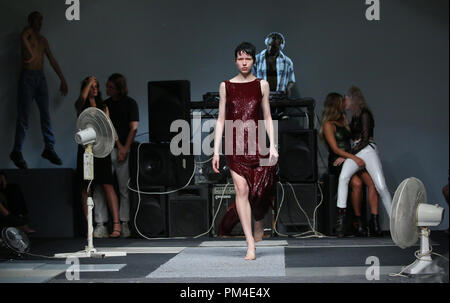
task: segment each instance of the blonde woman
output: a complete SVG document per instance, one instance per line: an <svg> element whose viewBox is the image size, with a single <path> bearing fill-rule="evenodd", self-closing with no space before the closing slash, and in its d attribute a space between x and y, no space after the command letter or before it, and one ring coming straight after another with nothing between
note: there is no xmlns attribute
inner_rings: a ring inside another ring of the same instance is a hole
<svg viewBox="0 0 450 303"><path fill-rule="evenodd" d="M360 89L353 85L348 91L348 95L346 98L352 118L350 125L354 145L352 148L352 154L361 159L365 162L365 169L371 176L377 191L389 216L391 212L391 196L386 185L381 163L378 154L378 150L374 140L374 130L375 124L373 116ZM363 168L358 163L350 159L344 162L339 179L338 194L338 208L345 208L346 204L348 191L347 187L351 176ZM371 216L369 224L369 233L377 236L382 233L379 226L378 207L371 209Z"/></svg>

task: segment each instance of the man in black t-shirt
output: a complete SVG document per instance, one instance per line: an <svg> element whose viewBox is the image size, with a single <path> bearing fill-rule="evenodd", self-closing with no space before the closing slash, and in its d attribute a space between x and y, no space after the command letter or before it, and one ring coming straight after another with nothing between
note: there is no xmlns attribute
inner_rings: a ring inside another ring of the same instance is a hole
<svg viewBox="0 0 450 303"><path fill-rule="evenodd" d="M120 221L122 222L121 237L130 237L130 232L128 224L130 217L130 207L127 183L129 178L128 156L131 145L136 135L138 127L139 115L138 106L135 100L129 97L126 80L123 75L115 73L109 77L106 86L106 92L109 97L105 102L109 110L110 118L116 130L118 137L116 141L115 147L111 154L112 165L117 177L120 195ZM108 213L105 205L97 203L96 206L95 220L97 224L94 234L95 237L101 237L104 228L102 224L108 221Z"/></svg>

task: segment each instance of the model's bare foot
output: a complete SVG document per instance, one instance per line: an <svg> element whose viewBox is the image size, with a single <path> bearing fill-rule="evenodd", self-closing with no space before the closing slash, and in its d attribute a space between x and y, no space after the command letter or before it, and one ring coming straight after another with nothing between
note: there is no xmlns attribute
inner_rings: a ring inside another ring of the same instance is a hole
<svg viewBox="0 0 450 303"><path fill-rule="evenodd" d="M254 241L257 242L262 241L264 235L264 231L262 221L256 221L254 225Z"/></svg>
<svg viewBox="0 0 450 303"><path fill-rule="evenodd" d="M255 248L254 242L252 245L248 245L247 253L245 259L246 260L254 260L256 259Z"/></svg>
<svg viewBox="0 0 450 303"><path fill-rule="evenodd" d="M246 260L254 260L256 259L255 250L255 249L252 250L248 249L247 252L245 259Z"/></svg>

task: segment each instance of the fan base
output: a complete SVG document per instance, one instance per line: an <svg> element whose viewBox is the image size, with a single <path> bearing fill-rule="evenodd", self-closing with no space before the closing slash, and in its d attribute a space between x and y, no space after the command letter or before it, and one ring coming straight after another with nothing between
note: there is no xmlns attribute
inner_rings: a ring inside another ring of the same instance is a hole
<svg viewBox="0 0 450 303"><path fill-rule="evenodd" d="M415 264L415 265L405 272L412 275L422 274L426 274L435 273L429 270L425 270L432 264L432 259L430 256L426 256L419 259L418 263Z"/></svg>
<svg viewBox="0 0 450 303"><path fill-rule="evenodd" d="M81 258L97 258L112 257L125 256L128 254L125 252L110 252L92 251L84 250L86 251L82 251L71 253L67 253L55 254L54 257L59 258L68 258L72 257Z"/></svg>
<svg viewBox="0 0 450 303"><path fill-rule="evenodd" d="M407 270L405 272L412 275L420 274L424 274L435 273L435 271L430 267L429 267L432 263L432 259L430 255L431 254L430 245L430 230L426 227L421 227L420 248L420 257L416 261L417 263Z"/></svg>

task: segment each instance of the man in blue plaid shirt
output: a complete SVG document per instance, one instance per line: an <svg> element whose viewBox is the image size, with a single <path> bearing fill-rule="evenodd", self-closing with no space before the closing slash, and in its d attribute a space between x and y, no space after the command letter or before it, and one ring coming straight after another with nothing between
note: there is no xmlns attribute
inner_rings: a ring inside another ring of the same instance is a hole
<svg viewBox="0 0 450 303"><path fill-rule="evenodd" d="M281 33L273 32L266 37L265 43L267 48L256 55L256 61L254 65L254 73L256 77L264 79L269 82L270 91L284 92L289 96L291 96L291 90L295 83L295 77L293 63L291 59L285 55L282 51L285 45L285 38Z"/></svg>

